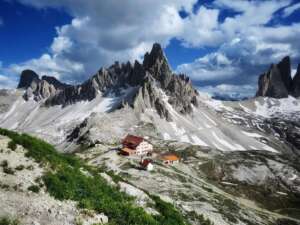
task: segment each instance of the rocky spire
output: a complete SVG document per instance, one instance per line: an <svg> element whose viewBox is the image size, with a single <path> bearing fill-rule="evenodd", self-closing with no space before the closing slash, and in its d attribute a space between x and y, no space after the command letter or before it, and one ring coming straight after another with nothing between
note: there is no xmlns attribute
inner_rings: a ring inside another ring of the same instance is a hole
<svg viewBox="0 0 300 225"><path fill-rule="evenodd" d="M288 90L290 90L292 85L291 71L291 67L290 58L289 56L285 56L277 65L277 66L280 72L281 78L285 86Z"/></svg>
<svg viewBox="0 0 300 225"><path fill-rule="evenodd" d="M258 86L258 90L256 94L256 96L264 96L276 98L284 98L288 96L290 94L292 85L291 72L290 63L290 59L288 56L284 58L277 65L273 64L271 65L270 69L259 77Z"/></svg>
<svg viewBox="0 0 300 225"><path fill-rule="evenodd" d="M146 53L144 58L143 67L146 73L145 74L144 84L138 93L135 103L135 108L139 108L141 110L142 107L150 107L155 108L159 115L165 118L169 121L172 120L171 116L166 107L166 102L163 101L160 93L157 87L157 83L162 90L163 90L168 97L168 103L172 105L175 110L183 114L192 113L192 106L198 106L197 97L198 93L193 87L190 79L186 76L182 74L178 75L172 73L170 67L162 49L160 45L156 43L153 47L150 53Z"/></svg>
<svg viewBox="0 0 300 225"><path fill-rule="evenodd" d="M155 43L152 48L150 54L147 52L144 57L143 66L145 70L149 71L149 72L156 80L160 81L162 88L166 88L168 85L171 79L172 73L167 60L161 47L159 43Z"/></svg>
<svg viewBox="0 0 300 225"><path fill-rule="evenodd" d="M18 89L21 88L25 88L25 89L29 87L30 87L30 86L33 81L37 81L40 80L39 77L34 71L30 70L23 70L21 74L19 83L17 87Z"/></svg>
<svg viewBox="0 0 300 225"><path fill-rule="evenodd" d="M141 65L136 59L133 66L133 67L129 74L128 79L128 83L133 86L135 86L143 84L146 75L143 65Z"/></svg>

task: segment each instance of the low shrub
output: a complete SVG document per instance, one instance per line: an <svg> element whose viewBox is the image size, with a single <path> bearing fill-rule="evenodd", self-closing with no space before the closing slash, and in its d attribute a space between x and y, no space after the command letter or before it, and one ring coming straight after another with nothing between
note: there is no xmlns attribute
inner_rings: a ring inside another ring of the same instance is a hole
<svg viewBox="0 0 300 225"><path fill-rule="evenodd" d="M17 165L19 166L15 167L15 171L16 170L20 171L24 169L26 167L23 165Z"/></svg>
<svg viewBox="0 0 300 225"><path fill-rule="evenodd" d="M198 214L194 211L192 211L188 213L189 218L201 224L202 225L214 225L214 223L208 219L203 216L202 214Z"/></svg>
<svg viewBox="0 0 300 225"><path fill-rule="evenodd" d="M8 166L8 161L7 160L3 160L0 165L1 167L2 165L3 171L4 173L13 175L15 171L11 168Z"/></svg>
<svg viewBox="0 0 300 225"><path fill-rule="evenodd" d="M32 185L27 188L30 192L31 191L35 193L39 193L40 189L40 187L36 185Z"/></svg>
<svg viewBox="0 0 300 225"><path fill-rule="evenodd" d="M4 217L0 218L0 225L20 225L20 222L16 219L11 219L7 217Z"/></svg>
<svg viewBox="0 0 300 225"><path fill-rule="evenodd" d="M0 165L1 166L4 168L4 167L8 167L8 161L7 160L3 160Z"/></svg>
<svg viewBox="0 0 300 225"><path fill-rule="evenodd" d="M13 151L15 151L17 147L17 144L12 140L8 142L8 148L12 150Z"/></svg>
<svg viewBox="0 0 300 225"><path fill-rule="evenodd" d="M15 173L15 171L10 167L3 167L3 172L7 174L14 175Z"/></svg>

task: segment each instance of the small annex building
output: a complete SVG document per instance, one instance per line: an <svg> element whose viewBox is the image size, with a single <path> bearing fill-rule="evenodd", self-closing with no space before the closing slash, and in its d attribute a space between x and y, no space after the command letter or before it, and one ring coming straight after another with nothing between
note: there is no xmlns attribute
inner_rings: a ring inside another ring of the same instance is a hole
<svg viewBox="0 0 300 225"><path fill-rule="evenodd" d="M161 155L160 160L161 158L161 160L164 164L168 165L172 164L177 163L181 160L180 159L177 155L170 153L166 153L168 154Z"/></svg>
<svg viewBox="0 0 300 225"><path fill-rule="evenodd" d="M154 168L154 164L153 166L152 160L148 159L142 159L140 163L141 168L148 171L152 171Z"/></svg>
<svg viewBox="0 0 300 225"><path fill-rule="evenodd" d="M153 146L142 137L132 135L128 135L123 139L122 144L121 154L129 156L130 155L147 155L147 154L152 152L153 150Z"/></svg>

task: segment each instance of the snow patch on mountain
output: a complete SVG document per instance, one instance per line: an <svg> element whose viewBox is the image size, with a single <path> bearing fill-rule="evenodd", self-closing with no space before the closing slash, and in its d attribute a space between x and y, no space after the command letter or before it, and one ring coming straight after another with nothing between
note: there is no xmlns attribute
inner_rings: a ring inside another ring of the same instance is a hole
<svg viewBox="0 0 300 225"><path fill-rule="evenodd" d="M300 101L292 96L288 96L288 98L277 99L271 98L263 98L262 101L258 100L255 101L256 110L254 113L261 116L269 118L281 114L287 114L299 112L300 114Z"/></svg>
<svg viewBox="0 0 300 225"><path fill-rule="evenodd" d="M50 107L46 107L43 105L43 101L38 102L31 100L26 101L20 96L14 104L10 108L8 112L0 114L0 126L5 128L27 132L36 134L56 144L59 144L64 141L70 130L92 114L95 113L106 113L113 109L121 104L124 97L132 92L135 88L130 88L121 91L121 95L109 94L105 96L97 95L97 97L91 101L81 101L74 104L63 107L58 105Z"/></svg>

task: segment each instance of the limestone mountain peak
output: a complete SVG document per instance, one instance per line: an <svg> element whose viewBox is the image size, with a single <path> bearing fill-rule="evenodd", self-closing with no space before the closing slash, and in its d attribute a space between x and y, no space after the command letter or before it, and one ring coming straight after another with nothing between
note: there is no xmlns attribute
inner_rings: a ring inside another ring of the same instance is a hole
<svg viewBox="0 0 300 225"><path fill-rule="evenodd" d="M295 76L292 80L291 73L291 66L290 57L286 56L277 64L272 64L267 72L263 73L259 78L258 85L258 90L255 96L263 96L277 98L285 98L289 95L296 97L300 97L300 92L296 91L300 89L300 83L298 80L300 79ZM299 72L299 66L298 69Z"/></svg>
<svg viewBox="0 0 300 225"><path fill-rule="evenodd" d="M33 98L37 101L45 99L45 106L61 105L64 106L73 104L79 101L90 101L96 98L97 95L105 95L110 93L121 94L120 90L124 89L133 88L133 93L128 98L124 99L123 103L137 108L138 111L144 111L146 106L156 109L159 115L171 121L170 114L166 108L165 103L162 101L161 90L167 95L169 103L179 112L183 114L192 112L192 105L197 106L197 92L193 87L190 79L185 75L181 74L177 75L173 73L168 63L168 61L160 44L155 42L150 53L146 53L142 64L136 60L133 64L129 63L122 63L116 62L108 68L101 68L97 73L81 84L73 86L65 84L59 81L55 77L44 76L40 79L36 73L32 72L36 76L30 76L31 78L24 86L27 90L24 96L25 99Z"/></svg>

